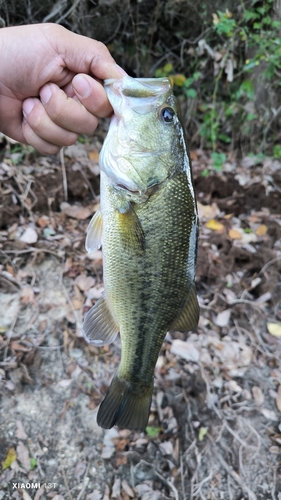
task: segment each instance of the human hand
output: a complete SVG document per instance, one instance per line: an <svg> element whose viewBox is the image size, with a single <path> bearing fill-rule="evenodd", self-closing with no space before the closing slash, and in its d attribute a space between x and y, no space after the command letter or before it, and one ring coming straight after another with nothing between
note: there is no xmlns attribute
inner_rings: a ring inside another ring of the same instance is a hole
<svg viewBox="0 0 281 500"><path fill-rule="evenodd" d="M80 133L92 134L97 126L99 117L109 116L112 110L101 81L107 78L121 78L125 73L115 63L107 48L102 43L71 32L59 25L47 23L5 28L0 29L0 131L17 141L29 144L43 154L55 154L61 147L73 144Z"/></svg>

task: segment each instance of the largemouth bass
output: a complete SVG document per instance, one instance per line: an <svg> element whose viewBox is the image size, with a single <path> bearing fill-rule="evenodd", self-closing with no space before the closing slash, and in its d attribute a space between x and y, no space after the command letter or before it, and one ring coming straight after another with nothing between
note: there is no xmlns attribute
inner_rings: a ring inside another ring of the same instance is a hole
<svg viewBox="0 0 281 500"><path fill-rule="evenodd" d="M186 331L195 327L198 323L199 311L194 282L197 249L198 219L189 158L187 152L183 129L178 116L178 109L169 79L136 79L126 76L120 79L105 81L105 88L114 113L100 156L101 182L101 198L100 209L89 224L86 241L86 249L92 252L102 245L105 293L86 314L82 330L86 341L98 345L111 344L120 331L122 352L119 368L98 411L97 422L102 428L110 428L115 424L130 429L145 429L148 420L153 388L153 376L158 354L167 331L172 330Z"/></svg>

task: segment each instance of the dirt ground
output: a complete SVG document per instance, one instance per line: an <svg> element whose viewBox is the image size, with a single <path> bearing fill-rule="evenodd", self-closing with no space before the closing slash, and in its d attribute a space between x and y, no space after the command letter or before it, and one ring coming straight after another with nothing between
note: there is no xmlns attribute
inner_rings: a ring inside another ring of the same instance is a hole
<svg viewBox="0 0 281 500"><path fill-rule="evenodd" d="M155 370L155 388L148 429L143 433L114 428L105 432L96 423L97 408L120 361L120 341L100 349L88 346L81 337L82 316L102 293L102 252L86 253L84 246L86 229L91 216L98 208L99 179L98 156L103 131L100 136L65 149L63 155L44 158L2 141L0 153L0 390L0 499L67 499L84 500L133 499L152 500L173 499L216 500L281 500L281 163L268 158L245 157L239 163L229 156L220 173L214 170L209 153L198 150L191 151L201 225L196 283L201 310L199 328L189 333L167 334Z"/></svg>

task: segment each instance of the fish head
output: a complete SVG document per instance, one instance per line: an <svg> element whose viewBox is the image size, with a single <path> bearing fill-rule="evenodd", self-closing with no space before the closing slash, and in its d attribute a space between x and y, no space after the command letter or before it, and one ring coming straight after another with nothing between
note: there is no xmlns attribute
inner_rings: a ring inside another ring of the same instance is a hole
<svg viewBox="0 0 281 500"><path fill-rule="evenodd" d="M172 86L169 78L141 78L137 79L127 76L122 78L105 80L105 88L109 100L113 108L114 112L106 139L100 154L100 168L108 177L112 185L133 193L143 195L152 187L162 182L173 173L179 164L183 165L183 156L187 156L181 124L178 115L177 103L172 91Z"/></svg>

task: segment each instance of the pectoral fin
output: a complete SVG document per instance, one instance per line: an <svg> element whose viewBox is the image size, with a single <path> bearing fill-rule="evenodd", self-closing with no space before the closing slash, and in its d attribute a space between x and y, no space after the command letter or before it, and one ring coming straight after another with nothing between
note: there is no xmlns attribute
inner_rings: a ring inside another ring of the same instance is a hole
<svg viewBox="0 0 281 500"><path fill-rule="evenodd" d="M131 250L136 251L143 251L145 247L145 235L138 217L130 203L127 212L123 212L118 211L118 221L120 233L124 247Z"/></svg>
<svg viewBox="0 0 281 500"><path fill-rule="evenodd" d="M91 252L95 251L101 247L102 243L102 215L100 209L99 209L92 218L87 229L87 233L85 245L87 252Z"/></svg>
<svg viewBox="0 0 281 500"><path fill-rule="evenodd" d="M197 326L199 319L199 307L196 292L195 285L192 286L187 298L186 303L179 317L173 325L171 329L172 330L187 331L191 330Z"/></svg>
<svg viewBox="0 0 281 500"><path fill-rule="evenodd" d="M119 328L114 319L110 311L105 297L103 295L88 312L85 317L82 328L83 335L86 341L97 346L101 346L110 344L114 341L119 331Z"/></svg>

